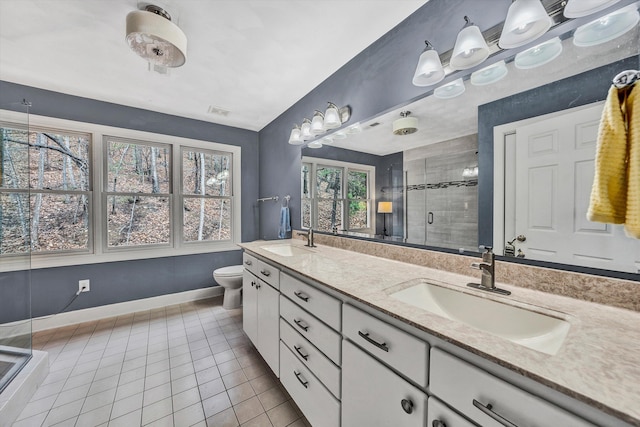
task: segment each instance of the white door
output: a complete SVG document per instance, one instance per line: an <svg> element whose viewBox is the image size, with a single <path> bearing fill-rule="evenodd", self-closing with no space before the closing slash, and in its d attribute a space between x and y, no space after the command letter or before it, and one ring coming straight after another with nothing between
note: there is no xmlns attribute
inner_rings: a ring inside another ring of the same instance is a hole
<svg viewBox="0 0 640 427"><path fill-rule="evenodd" d="M515 146L507 147L507 158L515 162L515 192L506 192L515 196L515 214L513 236L505 235L508 241L518 235L524 235L527 241L517 244L527 258L552 262L631 272L637 272L640 267L640 240L625 237L622 226L588 221L586 217L594 174L594 162L599 122L603 105L599 103L590 107L561 114L516 129ZM506 207L513 204L505 201Z"/></svg>

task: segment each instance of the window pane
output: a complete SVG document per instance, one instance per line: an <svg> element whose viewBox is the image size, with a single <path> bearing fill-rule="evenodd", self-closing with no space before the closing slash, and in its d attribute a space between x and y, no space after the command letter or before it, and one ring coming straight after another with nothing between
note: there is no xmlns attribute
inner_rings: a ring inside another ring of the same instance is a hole
<svg viewBox="0 0 640 427"><path fill-rule="evenodd" d="M29 158L28 140L29 136L27 130L22 130L0 127L0 136L1 148L0 152L1 160L0 164L1 170L1 183L0 187L18 189L24 189L28 188L29 170L28 156Z"/></svg>
<svg viewBox="0 0 640 427"><path fill-rule="evenodd" d="M342 213L343 201L321 200L318 203L318 220L317 229L327 231L332 231L335 226L339 230L343 229L342 224Z"/></svg>
<svg viewBox="0 0 640 427"><path fill-rule="evenodd" d="M25 254L29 252L30 248L29 242L30 236L30 209L28 193L4 193L0 195L0 254Z"/></svg>
<svg viewBox="0 0 640 427"><path fill-rule="evenodd" d="M317 197L323 199L341 199L342 197L341 187L342 179L342 169L322 166L318 166L316 175Z"/></svg>
<svg viewBox="0 0 640 427"><path fill-rule="evenodd" d="M310 228L311 226L311 200L309 199L303 199L302 202L302 227L305 228Z"/></svg>
<svg viewBox="0 0 640 427"><path fill-rule="evenodd" d="M368 172L350 170L348 173L348 193L347 197L350 199L368 199Z"/></svg>
<svg viewBox="0 0 640 427"><path fill-rule="evenodd" d="M170 206L169 199L165 196L145 196L130 195L126 196L107 196L108 225L108 247L117 247L154 244L167 244L170 240Z"/></svg>
<svg viewBox="0 0 640 427"><path fill-rule="evenodd" d="M32 251L37 252L87 249L89 232L89 198L85 195L73 195L38 193L31 193L31 231Z"/></svg>
<svg viewBox="0 0 640 427"><path fill-rule="evenodd" d="M349 209L349 229L360 229L369 228L370 208L370 201L348 201Z"/></svg>
<svg viewBox="0 0 640 427"><path fill-rule="evenodd" d="M232 156L230 153L217 153L204 151L184 150L182 156L182 165L183 175L182 188L183 194L194 194L216 196L232 196L231 174Z"/></svg>
<svg viewBox="0 0 640 427"><path fill-rule="evenodd" d="M311 165L306 163L302 165L301 172L301 180L302 198L311 198Z"/></svg>
<svg viewBox="0 0 640 427"><path fill-rule="evenodd" d="M155 145L137 144L126 141L110 139L107 144L107 162L108 172L106 185L109 192L126 192L154 194L159 193L169 194L171 164L169 147L162 145Z"/></svg>
<svg viewBox="0 0 640 427"><path fill-rule="evenodd" d="M36 189L61 190L74 190L85 191L89 190L90 175L89 148L89 136L67 135L54 132L30 132L30 187Z"/></svg>
<svg viewBox="0 0 640 427"><path fill-rule="evenodd" d="M195 241L208 241L231 240L231 204L230 200L205 198L184 198L184 239L186 242Z"/></svg>

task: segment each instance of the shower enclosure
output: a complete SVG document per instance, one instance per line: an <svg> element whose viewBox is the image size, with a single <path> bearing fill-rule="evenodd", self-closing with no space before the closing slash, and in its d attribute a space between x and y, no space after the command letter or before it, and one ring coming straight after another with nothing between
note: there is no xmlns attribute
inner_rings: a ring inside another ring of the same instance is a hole
<svg viewBox="0 0 640 427"><path fill-rule="evenodd" d="M16 111L8 112L0 111L0 394L32 357L32 341L30 267L31 244L30 239L30 213L29 174L31 167L29 160L29 104L25 101L15 103Z"/></svg>

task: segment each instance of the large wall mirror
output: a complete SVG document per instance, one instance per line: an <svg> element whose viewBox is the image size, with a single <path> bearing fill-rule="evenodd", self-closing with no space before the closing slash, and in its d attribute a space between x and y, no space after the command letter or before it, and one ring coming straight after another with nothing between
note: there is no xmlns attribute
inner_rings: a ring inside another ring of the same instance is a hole
<svg viewBox="0 0 640 427"><path fill-rule="evenodd" d="M304 148L302 155L376 166L376 200L368 206L376 222L375 232L367 238L440 248L450 251L478 252L478 245L491 245L505 259L586 271L638 280L640 269L640 241L625 236L621 226L591 223L585 217L593 175L598 125L605 97L615 75L625 70L639 68L639 50L638 1L621 1L604 13L559 23L533 48L499 52L488 59L485 67L472 73L453 72L421 98L358 124L349 123L342 135L334 133L330 139L318 139L322 148ZM416 131L394 132L394 127L412 126L407 117L417 119ZM375 213L379 201L393 203L390 213ZM546 157L542 164L531 158L532 154ZM349 229L338 229L338 233L351 234ZM564 146L574 151L566 157ZM532 184L532 176L540 179Z"/></svg>

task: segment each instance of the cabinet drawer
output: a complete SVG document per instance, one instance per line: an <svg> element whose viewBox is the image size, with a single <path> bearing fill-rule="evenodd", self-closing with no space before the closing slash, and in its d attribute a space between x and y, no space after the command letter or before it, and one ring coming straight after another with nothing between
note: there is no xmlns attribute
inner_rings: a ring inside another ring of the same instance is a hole
<svg viewBox="0 0 640 427"><path fill-rule="evenodd" d="M256 275L258 274L258 259L244 251L243 256L243 265L245 269Z"/></svg>
<svg viewBox="0 0 640 427"><path fill-rule="evenodd" d="M285 321L281 318L280 323L280 338L293 353L297 356L300 361L318 377L329 391L339 399L340 397L340 369L332 362L320 351Z"/></svg>
<svg viewBox="0 0 640 427"><path fill-rule="evenodd" d="M475 422L483 426L490 426L501 427L505 424L495 420L501 416L517 426L538 427L556 426L571 427L594 427L590 423L548 402L526 392L488 373L437 348L432 348L431 353L430 382L430 391L436 396Z"/></svg>
<svg viewBox="0 0 640 427"><path fill-rule="evenodd" d="M286 389L312 426L317 427L340 427L340 404L312 373L307 369L285 345L281 341L280 346L281 359L280 380Z"/></svg>
<svg viewBox="0 0 640 427"><path fill-rule="evenodd" d="M282 273L280 279L280 290L282 294L287 296L293 301L314 315L337 331L341 331L341 301L332 297L318 289L286 274Z"/></svg>
<svg viewBox="0 0 640 427"><path fill-rule="evenodd" d="M437 399L432 396L428 398L427 410L428 420L426 426L434 426L435 421L435 426L452 427L475 427L475 424L470 422ZM441 424L438 424L438 420Z"/></svg>
<svg viewBox="0 0 640 427"><path fill-rule="evenodd" d="M271 265L260 260L257 260L257 272L255 273L258 277L277 289L279 289L280 279L280 271L275 267Z"/></svg>
<svg viewBox="0 0 640 427"><path fill-rule="evenodd" d="M343 382L342 421L344 427L384 426L403 427L424 427L427 413L427 397L425 393L405 380L368 354L350 342L345 340L343 344Z"/></svg>
<svg viewBox="0 0 640 427"><path fill-rule="evenodd" d="M296 330L313 344L338 366L340 365L340 348L341 336L328 326L309 313L302 309L287 298L281 295L280 298L280 316L284 319Z"/></svg>
<svg viewBox="0 0 640 427"><path fill-rule="evenodd" d="M358 309L344 303L343 308L343 334L355 343L382 361L386 363L422 387L426 387L427 383L428 351L427 343Z"/></svg>

